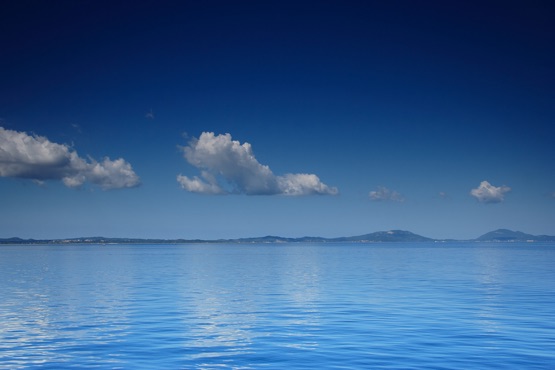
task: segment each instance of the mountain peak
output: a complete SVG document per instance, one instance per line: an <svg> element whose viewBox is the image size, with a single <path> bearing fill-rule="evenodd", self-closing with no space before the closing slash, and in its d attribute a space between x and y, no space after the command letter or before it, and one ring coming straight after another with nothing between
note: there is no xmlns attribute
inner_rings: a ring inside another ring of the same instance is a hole
<svg viewBox="0 0 555 370"><path fill-rule="evenodd" d="M391 230L387 231L380 231L362 235L350 237L339 238L333 239L336 241L346 241L369 242L404 242L408 241L412 242L423 241L432 241L432 239L413 233L409 231L401 230Z"/></svg>
<svg viewBox="0 0 555 370"><path fill-rule="evenodd" d="M499 229L486 233L476 239L482 241L519 241L534 240L538 238L533 235L524 233L519 231L515 231L506 229Z"/></svg>

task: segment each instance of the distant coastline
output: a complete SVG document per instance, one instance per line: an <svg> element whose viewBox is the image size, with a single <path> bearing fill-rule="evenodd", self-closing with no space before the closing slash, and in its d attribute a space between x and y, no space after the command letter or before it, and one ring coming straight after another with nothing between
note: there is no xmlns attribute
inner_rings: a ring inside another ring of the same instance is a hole
<svg viewBox="0 0 555 370"><path fill-rule="evenodd" d="M463 240L449 239L435 239L422 236L408 231L400 230L380 231L357 236L329 238L319 237L306 237L292 238L276 236L208 240L202 239L153 239L131 238L85 237L58 239L24 239L16 237L8 238L0 238L0 244L19 244L23 245L34 244L199 244L230 243L234 244L261 243L275 244L282 243L333 243L337 242L356 243L409 242L555 242L555 236L526 234L522 232L505 229L499 229L480 236L474 239Z"/></svg>

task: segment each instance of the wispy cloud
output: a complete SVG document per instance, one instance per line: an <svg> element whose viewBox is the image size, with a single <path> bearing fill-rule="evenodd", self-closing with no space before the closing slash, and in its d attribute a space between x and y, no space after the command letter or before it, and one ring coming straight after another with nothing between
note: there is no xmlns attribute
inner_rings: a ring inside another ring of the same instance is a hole
<svg viewBox="0 0 555 370"><path fill-rule="evenodd" d="M81 134L82 132L82 130L79 124L73 123L72 125L71 123L71 127L78 133Z"/></svg>
<svg viewBox="0 0 555 370"><path fill-rule="evenodd" d="M217 135L211 132L203 132L198 139L194 138L183 149L185 159L192 165L202 171L201 175L191 178L181 175L176 178L182 188L190 192L206 194L286 195L294 196L318 194L323 195L334 195L338 193L337 188L326 185L315 174L286 174L282 176L275 175L267 165L261 165L255 157L250 144L246 142L242 144L238 141L232 140L231 134Z"/></svg>
<svg viewBox="0 0 555 370"><path fill-rule="evenodd" d="M152 108L150 111L145 114L145 118L150 119L154 119L155 117L154 112L153 114Z"/></svg>
<svg viewBox="0 0 555 370"><path fill-rule="evenodd" d="M369 198L374 201L390 201L403 202L405 199L402 194L396 191L387 188L380 185L376 190L369 192Z"/></svg>
<svg viewBox="0 0 555 370"><path fill-rule="evenodd" d="M505 185L498 187L492 185L487 181L482 181L479 186L479 187L471 190L470 194L477 199L480 203L499 203L504 201L504 195L510 191L511 191L511 188Z"/></svg>
<svg viewBox="0 0 555 370"><path fill-rule="evenodd" d="M449 195L445 192L441 191L438 193L438 197L442 199L449 199Z"/></svg>
<svg viewBox="0 0 555 370"><path fill-rule="evenodd" d="M65 144L59 144L51 142L46 137L0 128L0 177L10 177L31 179L40 184L47 180L60 180L67 186L73 188L81 187L86 181L99 186L104 190L135 187L141 182L129 163L122 159L111 160L106 157L100 163L92 158L84 159L78 156L77 152Z"/></svg>

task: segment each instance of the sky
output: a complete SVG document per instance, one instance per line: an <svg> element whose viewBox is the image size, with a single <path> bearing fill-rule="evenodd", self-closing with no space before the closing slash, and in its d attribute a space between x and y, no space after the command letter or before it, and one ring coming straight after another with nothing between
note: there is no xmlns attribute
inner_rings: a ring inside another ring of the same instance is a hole
<svg viewBox="0 0 555 370"><path fill-rule="evenodd" d="M555 235L555 5L548 1L65 1L3 0L0 15L0 238L64 238L88 236L149 238L217 239L274 235L289 237L313 236L336 237L399 229L434 238L470 239L502 227L534 234Z"/></svg>

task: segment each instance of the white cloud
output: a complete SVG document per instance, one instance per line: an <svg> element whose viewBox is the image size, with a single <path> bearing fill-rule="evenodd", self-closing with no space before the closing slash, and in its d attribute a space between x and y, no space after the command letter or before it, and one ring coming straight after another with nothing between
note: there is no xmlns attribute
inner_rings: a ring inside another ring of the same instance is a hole
<svg viewBox="0 0 555 370"><path fill-rule="evenodd" d="M487 181L482 181L478 188L471 190L470 194L474 197L480 202L485 203L498 203L503 201L505 193L509 192L512 189L509 187L504 185L500 187L496 187L492 185Z"/></svg>
<svg viewBox="0 0 555 370"><path fill-rule="evenodd" d="M377 190L371 191L369 192L369 196L371 200L376 201L389 201L403 202L405 199L401 194L396 191L388 189L388 188L381 186L376 189Z"/></svg>
<svg viewBox="0 0 555 370"><path fill-rule="evenodd" d="M103 162L94 162L90 164L90 169L87 178L90 182L98 185L105 189L128 188L136 186L140 183L139 179L133 170L131 165L122 158L117 159L112 161L108 158L104 158Z"/></svg>
<svg viewBox="0 0 555 370"><path fill-rule="evenodd" d="M200 193L207 194L225 194L225 192L217 183L214 177L207 172L202 170L202 175L206 180L205 182L197 176L195 176L191 179L187 177L182 175L178 175L177 180L180 184L182 188L190 192Z"/></svg>
<svg viewBox="0 0 555 370"><path fill-rule="evenodd" d="M335 195L339 191L334 187L330 187L325 184L314 174L288 174L281 176L275 176L268 166L260 164L255 157L250 144L232 140L231 134L217 135L211 132L203 132L198 139L192 139L187 146L183 148L185 159L192 165L201 170L201 177L190 178L179 174L177 179L183 189L192 192L207 194L221 194L240 193L250 195L310 195L314 194L329 195Z"/></svg>
<svg viewBox="0 0 555 370"><path fill-rule="evenodd" d="M337 194L337 188L331 188L326 185L314 174L285 174L287 175L277 177L278 186L284 195L299 195L322 194Z"/></svg>
<svg viewBox="0 0 555 370"><path fill-rule="evenodd" d="M54 143L44 137L5 129L0 126L0 177L10 177L31 179L38 183L42 183L46 180L61 180L67 187L76 188L82 186L86 181L100 186L103 190L134 187L139 185L140 181L129 163L122 159L111 160L107 157L100 163L90 157L87 161L81 157L67 145Z"/></svg>

